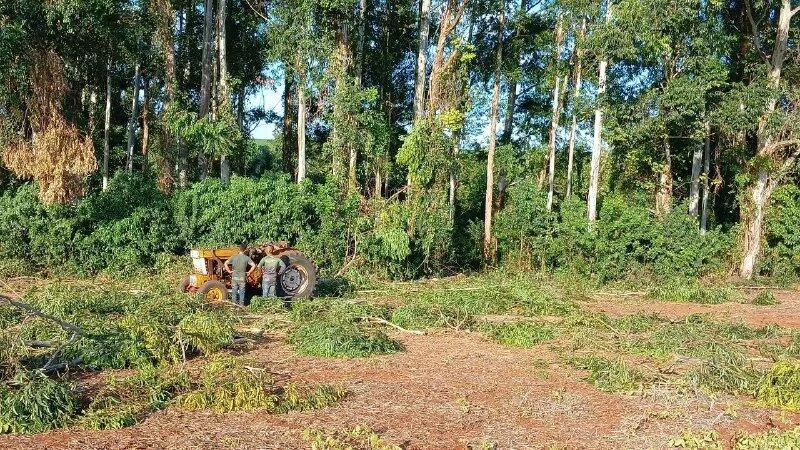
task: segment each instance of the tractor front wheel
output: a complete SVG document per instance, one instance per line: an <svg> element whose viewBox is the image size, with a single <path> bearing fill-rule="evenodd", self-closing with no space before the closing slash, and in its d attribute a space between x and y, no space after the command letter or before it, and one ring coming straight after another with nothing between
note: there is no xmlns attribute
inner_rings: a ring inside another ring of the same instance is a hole
<svg viewBox="0 0 800 450"><path fill-rule="evenodd" d="M226 285L219 281L211 280L213 281L207 281L199 288L198 292L202 294L205 300L211 302L222 302L228 300L228 291Z"/></svg>

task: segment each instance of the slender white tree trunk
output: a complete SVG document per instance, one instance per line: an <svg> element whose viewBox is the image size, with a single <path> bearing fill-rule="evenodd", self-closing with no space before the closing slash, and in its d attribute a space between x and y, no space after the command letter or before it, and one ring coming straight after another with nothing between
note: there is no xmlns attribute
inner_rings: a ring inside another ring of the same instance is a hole
<svg viewBox="0 0 800 450"><path fill-rule="evenodd" d="M219 0L218 9L218 35L219 81L219 94L223 108L230 110L230 96L228 82L227 57L226 23L227 19L227 0ZM223 184L227 184L230 179L230 163L228 155L222 154L220 162L220 177Z"/></svg>
<svg viewBox="0 0 800 450"><path fill-rule="evenodd" d="M104 119L104 141L103 164L103 173L102 188L104 191L108 188L109 176L110 139L111 104L111 65L110 60L107 64L106 91L105 116Z"/></svg>
<svg viewBox="0 0 800 450"><path fill-rule="evenodd" d="M560 87L561 78L558 72L558 68L560 59L561 47L564 38L563 25L563 15L560 14L557 22L555 34L555 46L554 63L555 75L552 100L552 112L548 148L548 187L547 210L551 212L553 202L554 192L556 143L559 123L561 100Z"/></svg>
<svg viewBox="0 0 800 450"><path fill-rule="evenodd" d="M298 146L298 155L297 182L301 184L306 177L306 109L305 86L306 82L305 75L298 63L299 70L299 74L297 86L298 110L297 140Z"/></svg>
<svg viewBox="0 0 800 450"><path fill-rule="evenodd" d="M707 120L704 125L706 134L705 139L703 155L702 197L701 204L700 232L704 234L707 230L708 212L708 205L710 182L710 161L711 133L710 122Z"/></svg>
<svg viewBox="0 0 800 450"><path fill-rule="evenodd" d="M576 45L576 49L575 53L576 59L574 77L573 100L572 120L569 137L568 150L567 181L566 179L566 197L572 196L572 187L575 145L577 130L577 108L579 103L582 80L582 59L583 53L580 44L586 33L587 21L584 16Z"/></svg>
<svg viewBox="0 0 800 450"><path fill-rule="evenodd" d="M419 22L419 37L414 95L413 109L415 121L422 118L425 112L424 99L426 79L427 55L429 40L429 13L431 4L431 0L421 0L421 4Z"/></svg>
<svg viewBox="0 0 800 450"><path fill-rule="evenodd" d="M132 112L129 120L127 134L127 159L126 170L131 173L133 169L133 161L134 149L136 142L136 131L138 123L139 109L139 96L140 74L140 64L137 62L135 66L135 72L132 93Z"/></svg>
<svg viewBox="0 0 800 450"><path fill-rule="evenodd" d="M496 136L498 116L501 78L502 53L503 47L502 42L505 25L505 7L504 0L501 0L499 18L500 26L498 35L496 61L492 98L489 137L489 143L487 161L487 177L485 197L484 234L484 256L489 263L494 260L494 252L492 236L492 220L494 177L494 157L497 137Z"/></svg>
<svg viewBox="0 0 800 450"><path fill-rule="evenodd" d="M695 148L693 154L690 186L689 203L689 214L695 218L699 218L700 210L700 189L701 185L700 180L705 146Z"/></svg>
<svg viewBox="0 0 800 450"><path fill-rule="evenodd" d="M597 214L597 202L599 186L601 155L602 151L602 105L606 88L606 74L608 62L607 57L603 56L599 64L597 103L594 114L594 131L590 169L590 173L589 188L587 202L587 213L590 229L596 220ZM611 2L609 1L607 7L605 17L606 22L610 21L611 13Z"/></svg>

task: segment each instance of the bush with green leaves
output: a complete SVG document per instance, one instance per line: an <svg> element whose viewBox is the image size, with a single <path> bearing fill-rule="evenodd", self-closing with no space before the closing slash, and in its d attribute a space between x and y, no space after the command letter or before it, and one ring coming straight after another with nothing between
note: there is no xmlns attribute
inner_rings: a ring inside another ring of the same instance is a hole
<svg viewBox="0 0 800 450"><path fill-rule="evenodd" d="M787 184L776 189L772 196L771 207L768 209L764 232L766 244L761 269L764 273L786 280L795 280L800 273L800 188L795 184Z"/></svg>

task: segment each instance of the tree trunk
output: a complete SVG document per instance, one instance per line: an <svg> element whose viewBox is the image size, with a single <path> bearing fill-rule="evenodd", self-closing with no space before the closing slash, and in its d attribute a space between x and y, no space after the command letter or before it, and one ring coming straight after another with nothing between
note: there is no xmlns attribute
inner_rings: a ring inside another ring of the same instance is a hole
<svg viewBox="0 0 800 450"><path fill-rule="evenodd" d="M111 65L110 60L107 64L106 91L106 98L104 124L104 141L103 164L103 173L102 188L104 192L108 188L109 176L110 139L111 103Z"/></svg>
<svg viewBox="0 0 800 450"><path fill-rule="evenodd" d="M574 159L574 153L577 130L577 108L579 103L582 80L582 64L583 52L580 46L586 33L587 22L584 16L576 44L574 78L572 116L568 147L568 158L566 188L566 198L572 196L572 186Z"/></svg>
<svg viewBox="0 0 800 450"><path fill-rule="evenodd" d="M764 213L772 193L782 177L784 170L770 175L765 168L758 171L756 183L750 188L750 197L751 205L742 205L742 228L741 241L743 253L740 268L740 276L749 280L754 274L760 254ZM771 58L768 63L768 84L777 92L780 86L782 68L785 60L791 19L797 13L800 8L793 10L790 0L782 0L777 23L776 37ZM765 110L758 122L757 145L757 157L770 159L777 162L779 148L773 145L773 137L767 125L770 117L775 110L778 98L776 93L768 99ZM793 156L777 166L786 167L794 162Z"/></svg>
<svg viewBox="0 0 800 450"><path fill-rule="evenodd" d="M149 143L149 89L150 81L148 76L143 80L142 93L143 100L141 109L142 111L142 154L146 159L148 155Z"/></svg>
<svg viewBox="0 0 800 450"><path fill-rule="evenodd" d="M663 137L665 160L659 175L659 186L656 194L655 207L655 213L657 217L663 217L671 211L671 207L673 184L671 169L671 145L669 136L665 134Z"/></svg>
<svg viewBox="0 0 800 450"><path fill-rule="evenodd" d="M710 182L710 158L711 136L710 122L706 119L705 126L705 130L706 134L705 139L703 157L702 197L701 206L700 230L703 234L707 231L708 209L708 205Z"/></svg>
<svg viewBox="0 0 800 450"><path fill-rule="evenodd" d="M200 102L200 112L199 116L202 120L209 113L210 107L213 70L212 65L214 40L213 4L213 0L204 0L204 25L202 55Z"/></svg>
<svg viewBox="0 0 800 450"><path fill-rule="evenodd" d="M132 92L132 112L129 120L127 134L127 159L126 170L131 173L133 169L133 161L134 149L136 142L136 135L135 135L138 123L139 109L139 96L140 74L140 64L137 62L135 66L135 71Z"/></svg>
<svg viewBox="0 0 800 450"><path fill-rule="evenodd" d="M218 43L219 73L219 94L221 101L221 106L227 110L230 110L230 100L228 82L227 59L226 23L227 19L227 0L219 0L218 9ZM228 184L230 180L230 162L227 154L222 154L220 161L220 176L222 184Z"/></svg>
<svg viewBox="0 0 800 450"><path fill-rule="evenodd" d="M431 4L431 0L421 0L421 4L419 22L419 36L417 60L413 107L414 119L417 120L423 117L425 113L424 100L426 77L427 58L429 27L429 13Z"/></svg>
<svg viewBox="0 0 800 450"><path fill-rule="evenodd" d="M492 237L492 217L493 201L494 179L494 156L497 137L496 135L498 116L501 79L502 54L503 46L503 37L505 25L505 7L504 0L500 0L499 29L497 43L497 49L494 76L489 134L489 144L487 160L487 178L485 198L484 233L484 256L487 262L493 262L495 254Z"/></svg>
<svg viewBox="0 0 800 450"><path fill-rule="evenodd" d="M456 207L457 174L458 157L460 148L460 141L461 133L460 131L455 134L454 139L452 155L453 159L449 175L449 191L450 221L453 222L455 217Z"/></svg>
<svg viewBox="0 0 800 450"><path fill-rule="evenodd" d="M297 147L297 137L300 133L295 129L296 119L295 98L298 83L294 79L294 75L288 63L285 63L284 72L284 87L283 106L284 112L282 124L282 165L285 172L294 176L296 172L293 166L294 153L300 150Z"/></svg>
<svg viewBox="0 0 800 450"><path fill-rule="evenodd" d="M334 101L333 110L334 123L331 133L331 139L333 143L332 168L333 175L338 177L340 174L344 174L345 166L345 155L349 156L351 143L348 138L345 142L340 135L339 124L347 120L341 106L338 101ZM347 24L343 18L340 18L340 23L336 35L336 71L335 90L338 92L345 88L350 61L349 36ZM347 187L350 187L351 180L349 171L346 175Z"/></svg>
<svg viewBox="0 0 800 450"><path fill-rule="evenodd" d="M297 89L298 105L297 115L298 119L297 130L298 155L297 174L297 182L302 183L306 176L306 110L305 87L305 73L300 73Z"/></svg>
<svg viewBox="0 0 800 450"><path fill-rule="evenodd" d="M695 148L693 153L689 200L689 214L695 218L699 218L700 210L700 179L704 155L704 150L705 146Z"/></svg>
<svg viewBox="0 0 800 450"><path fill-rule="evenodd" d="M597 214L597 202L599 186L600 167L602 148L602 112L605 91L606 89L606 73L608 62L607 57L603 56L599 64L599 70L597 100L594 115L594 131L590 169L590 173L589 188L587 200L587 215L590 229L596 220ZM611 3L609 0L605 15L605 21L609 23L611 15Z"/></svg>
<svg viewBox="0 0 800 450"><path fill-rule="evenodd" d="M560 84L561 79L558 73L559 57L564 37L563 26L563 15L560 14L557 21L555 36L555 46L554 63L555 77L553 90L551 123L549 136L548 151L548 187L547 210L551 212L553 203L554 191L556 146L560 112L560 105L561 101Z"/></svg>
<svg viewBox="0 0 800 450"><path fill-rule="evenodd" d="M356 85L360 89L362 86L363 67L365 58L364 48L366 36L366 10L367 4L366 0L359 0L359 15L358 34L357 55L357 59L355 71Z"/></svg>
<svg viewBox="0 0 800 450"><path fill-rule="evenodd" d="M504 120L503 131L500 138L500 142L505 145L511 142L513 131L513 116L514 116L517 93L518 82L513 77L509 81L507 98L506 109Z"/></svg>

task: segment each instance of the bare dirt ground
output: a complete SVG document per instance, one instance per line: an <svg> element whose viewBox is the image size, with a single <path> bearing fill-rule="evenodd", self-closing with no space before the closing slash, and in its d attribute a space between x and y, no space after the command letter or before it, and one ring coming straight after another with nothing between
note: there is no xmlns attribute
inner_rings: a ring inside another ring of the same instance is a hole
<svg viewBox="0 0 800 450"><path fill-rule="evenodd" d="M728 443L739 429L757 433L773 427L785 428L800 423L800 416L754 406L746 399L724 397L713 399L699 393L679 393L660 385L636 395L605 394L583 380L585 373L565 366L546 343L531 349L508 348L492 342L482 333L438 329L422 336L398 332L389 333L406 347L404 352L362 359L330 359L297 356L279 336L273 336L246 353L246 357L266 367L278 377L302 383L332 383L344 387L350 394L338 405L314 411L272 415L257 412L218 414L207 412L187 412L173 407L155 414L132 428L101 432L72 429L31 436L0 436L0 448L144 449L157 448L205 449L209 448L276 449L309 448L301 433L307 428L347 431L358 425L370 427L388 441L409 449L432 448L452 449L481 448L481 444L494 444L498 448L663 448L681 431L716 429ZM647 311L675 318L698 311L729 320L741 320L754 325L773 323L800 329L800 294L783 292L777 295L782 304L768 307L739 304L707 305L665 303L635 299L612 299L585 303L584 307L619 315ZM733 404L737 413L729 413Z"/></svg>

